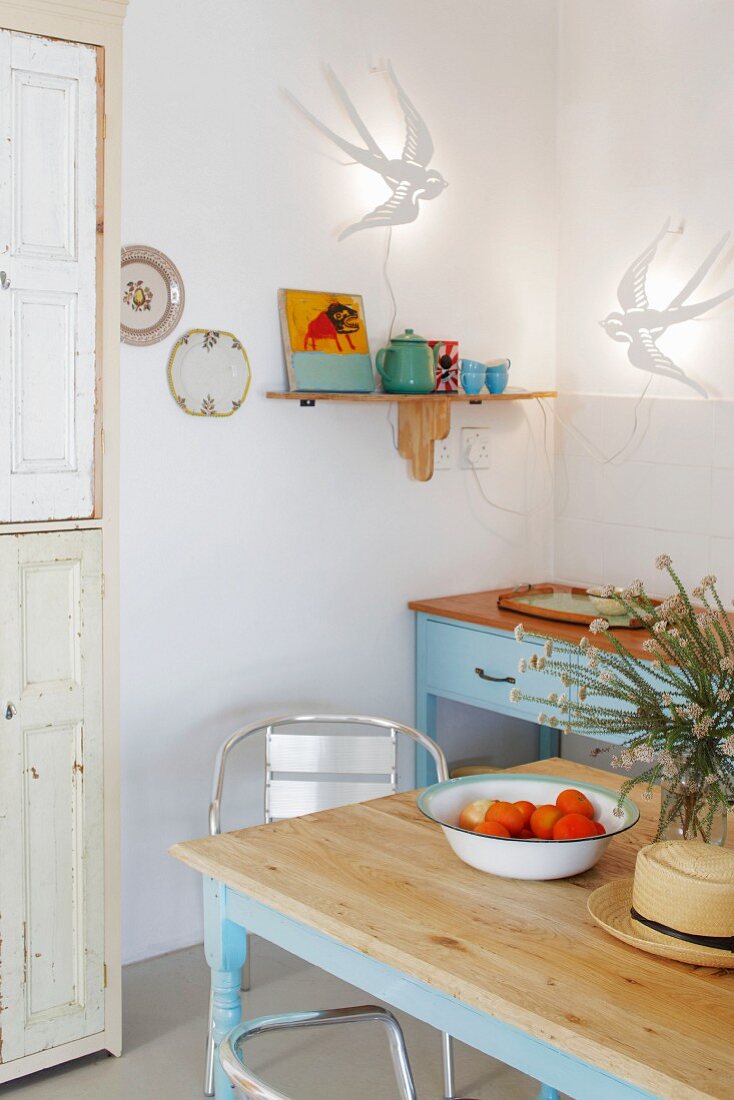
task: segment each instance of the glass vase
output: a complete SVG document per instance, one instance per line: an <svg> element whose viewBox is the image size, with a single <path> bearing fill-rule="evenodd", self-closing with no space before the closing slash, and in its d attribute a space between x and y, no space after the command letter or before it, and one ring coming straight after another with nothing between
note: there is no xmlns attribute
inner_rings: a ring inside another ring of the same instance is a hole
<svg viewBox="0 0 734 1100"><path fill-rule="evenodd" d="M665 779L661 783L660 838L664 840L684 839L701 841L723 846L727 833L727 808L713 801L706 795L711 786L706 781L707 777L694 769L685 768L674 777Z"/></svg>

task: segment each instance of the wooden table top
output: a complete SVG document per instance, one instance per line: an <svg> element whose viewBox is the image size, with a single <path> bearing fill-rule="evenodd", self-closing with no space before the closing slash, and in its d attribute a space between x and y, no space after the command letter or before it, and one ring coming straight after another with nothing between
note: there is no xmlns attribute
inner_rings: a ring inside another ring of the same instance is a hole
<svg viewBox="0 0 734 1100"><path fill-rule="evenodd" d="M730 1100L734 1094L734 971L698 968L648 955L609 936L592 921L585 907L589 892L603 883L632 875L637 850L653 838L659 803L640 801L640 824L613 841L600 863L585 874L562 881L537 882L496 878L466 866L452 853L439 828L419 814L413 792L177 845L170 852L189 866L351 947L640 1088L670 1100ZM619 789L620 777L555 758L512 769L585 780Z"/></svg>
<svg viewBox="0 0 734 1100"><path fill-rule="evenodd" d="M520 622L529 631L572 642L577 644L584 635L588 636L588 628L570 623L558 622L499 608L497 604L498 595L508 593L508 588L498 589L438 598L412 601L408 606L413 610L483 626L492 627L511 632ZM650 635L643 629L618 629L609 633L615 633L634 656L648 660L652 657L642 649L642 643ZM592 636L595 647L607 649L613 648L603 634ZM570 586L558 584L558 588L569 592Z"/></svg>

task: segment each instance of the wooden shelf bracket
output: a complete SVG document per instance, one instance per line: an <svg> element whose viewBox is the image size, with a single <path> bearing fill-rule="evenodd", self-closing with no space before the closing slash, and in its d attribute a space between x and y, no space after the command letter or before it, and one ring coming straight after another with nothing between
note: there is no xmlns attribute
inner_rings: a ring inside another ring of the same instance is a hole
<svg viewBox="0 0 734 1100"><path fill-rule="evenodd" d="M434 466L434 442L448 437L450 429L450 411L448 399L433 398L433 400L399 404L398 413L398 449L401 456L409 461L412 474L416 480L427 481L432 478Z"/></svg>

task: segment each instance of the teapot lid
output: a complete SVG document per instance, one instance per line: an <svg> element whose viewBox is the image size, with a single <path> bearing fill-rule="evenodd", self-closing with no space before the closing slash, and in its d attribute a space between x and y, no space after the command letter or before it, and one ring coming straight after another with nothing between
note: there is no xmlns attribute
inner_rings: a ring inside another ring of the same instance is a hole
<svg viewBox="0 0 734 1100"><path fill-rule="evenodd" d="M414 330L407 327L404 333L393 337L391 343L427 343L427 340L414 332Z"/></svg>

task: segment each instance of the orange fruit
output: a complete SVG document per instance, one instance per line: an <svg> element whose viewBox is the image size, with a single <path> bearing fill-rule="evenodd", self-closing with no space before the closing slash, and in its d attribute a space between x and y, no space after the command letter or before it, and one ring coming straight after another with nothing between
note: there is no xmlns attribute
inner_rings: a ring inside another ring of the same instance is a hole
<svg viewBox="0 0 734 1100"><path fill-rule="evenodd" d="M601 822L597 821L590 822L595 825L596 829L598 835L602 835L606 834L606 830L604 826Z"/></svg>
<svg viewBox="0 0 734 1100"><path fill-rule="evenodd" d="M491 805L485 814L485 821L497 821L504 825L510 835L517 836L525 824L524 816L521 810L511 803L502 801L498 801Z"/></svg>
<svg viewBox="0 0 734 1100"><path fill-rule="evenodd" d="M517 836L521 839L536 839L534 835L530 829L524 827Z"/></svg>
<svg viewBox="0 0 734 1100"><path fill-rule="evenodd" d="M589 837L598 835L595 822L591 821L586 815L578 813L569 813L560 818L553 827L553 840L568 840Z"/></svg>
<svg viewBox="0 0 734 1100"><path fill-rule="evenodd" d="M475 827L474 832L494 836L507 838L511 835L509 831L501 822L493 820L486 820Z"/></svg>
<svg viewBox="0 0 734 1100"><path fill-rule="evenodd" d="M529 822L533 812L537 809L536 805L528 801L521 800L512 804L516 807L524 814L524 826L527 830L529 826Z"/></svg>
<svg viewBox="0 0 734 1100"><path fill-rule="evenodd" d="M555 805L541 805L533 813L530 820L530 827L536 838L543 839L553 839L553 830L556 823L563 815L562 811Z"/></svg>
<svg viewBox="0 0 734 1100"><path fill-rule="evenodd" d="M588 798L581 792L575 789L568 789L561 792L556 799L556 806L561 810L564 815L571 814L580 814L590 819L594 818L594 809L592 804Z"/></svg>

